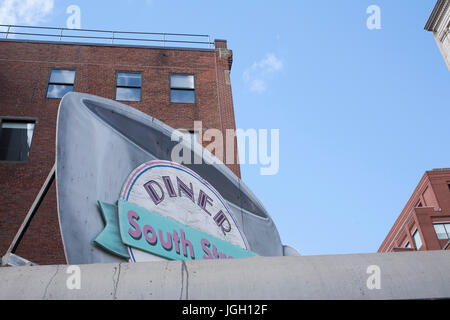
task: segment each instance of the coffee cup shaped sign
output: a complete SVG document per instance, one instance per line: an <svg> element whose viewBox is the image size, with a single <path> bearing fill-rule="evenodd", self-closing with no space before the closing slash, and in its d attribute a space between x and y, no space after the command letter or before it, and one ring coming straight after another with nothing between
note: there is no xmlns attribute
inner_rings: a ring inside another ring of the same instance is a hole
<svg viewBox="0 0 450 320"><path fill-rule="evenodd" d="M165 259L218 259L248 257L256 255L248 249L248 243L235 217L220 194L206 181L193 171L179 164L167 161L155 160L141 165L132 172L126 181L121 192L117 208L100 202L100 207L107 223L107 228L94 240L97 244L109 251L124 257L128 257L131 262L151 261ZM117 215L117 221L113 223L108 222L113 215ZM117 224L119 228L112 229L110 224Z"/></svg>
<svg viewBox="0 0 450 320"><path fill-rule="evenodd" d="M111 240L108 235L119 234L118 215L113 213L119 209L116 205L128 176L141 164L156 160L171 161L171 151L180 142L171 140L177 131L157 119L136 109L113 100L77 92L69 92L61 99L58 115L56 145L56 186L59 223L67 264L112 263L127 261L130 257L121 240L108 249L114 250L113 254L100 245L93 243L105 227L105 221L110 223L108 230L116 230L100 237L104 240ZM214 187L226 202L226 207L231 209L250 246L251 251L263 256L283 256L284 250L276 225L261 202L241 180L227 166L216 159L212 164L183 164ZM191 159L209 152L203 148L199 151L193 148L190 153ZM198 189L194 199L198 201ZM232 217L228 216L228 221L233 222ZM170 197L169 193L165 192L165 197ZM102 202L100 212L98 202ZM163 204L153 206L158 209ZM208 202L205 208L211 208ZM226 229L226 221L222 224ZM188 187L190 182L185 181ZM174 179L172 183L176 186Z"/></svg>

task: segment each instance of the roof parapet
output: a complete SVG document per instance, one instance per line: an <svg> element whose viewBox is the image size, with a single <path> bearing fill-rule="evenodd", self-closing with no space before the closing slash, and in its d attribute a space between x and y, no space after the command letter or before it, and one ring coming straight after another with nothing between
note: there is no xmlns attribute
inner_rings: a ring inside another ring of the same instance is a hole
<svg viewBox="0 0 450 320"><path fill-rule="evenodd" d="M165 47L167 45L185 47L214 48L215 43L211 41L210 35L200 34L165 33L143 32L114 31L110 30L78 29L73 29L53 27L28 26L18 25L4 25L0 24L0 38L8 39L27 40L47 40L58 42L63 42L66 40L75 41L82 44L87 42L87 39L91 43L94 41L99 44L120 45L140 45L144 46L150 43L157 43Z"/></svg>

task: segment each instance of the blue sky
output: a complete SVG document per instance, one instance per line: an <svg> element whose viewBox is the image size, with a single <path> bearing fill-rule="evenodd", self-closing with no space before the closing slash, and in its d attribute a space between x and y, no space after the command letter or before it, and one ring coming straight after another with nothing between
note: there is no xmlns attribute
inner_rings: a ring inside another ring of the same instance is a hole
<svg viewBox="0 0 450 320"><path fill-rule="evenodd" d="M233 50L232 85L237 128L280 129L280 169L278 175L262 176L258 166L242 165L243 180L262 201L278 227L283 243L293 246L303 255L375 252L378 248L425 171L433 168L450 167L450 150L448 146L449 92L450 74L431 34L423 30L436 0L409 1L405 0L283 1L213 1L133 0L119 1L55 0L53 8L44 5L52 0L36 0L38 6L9 18L18 23L65 27L67 18L66 9L71 3L81 7L81 28L113 30L210 34L214 38L228 40L228 47ZM368 5L378 5L381 9L381 30L369 30L366 26ZM0 4L0 19L6 22L1 10L9 0L2 0Z"/></svg>

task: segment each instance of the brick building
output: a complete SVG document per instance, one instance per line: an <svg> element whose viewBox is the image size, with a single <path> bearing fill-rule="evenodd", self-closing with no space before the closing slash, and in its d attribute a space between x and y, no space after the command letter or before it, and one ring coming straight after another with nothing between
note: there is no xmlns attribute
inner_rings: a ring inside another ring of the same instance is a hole
<svg viewBox="0 0 450 320"><path fill-rule="evenodd" d="M435 169L425 173L418 185L381 245L378 252L393 252L417 250L450 250L450 169Z"/></svg>
<svg viewBox="0 0 450 320"><path fill-rule="evenodd" d="M203 122L203 130L210 128L235 129L235 123L230 78L232 55L225 40L215 40L213 48L197 48L62 42L35 40L1 39L0 44L0 247L0 255L4 255L26 215L55 161L55 137L58 106L62 95L69 91L83 92L121 101L162 121L174 128L193 129L195 119ZM55 185L53 184L20 243L16 254L38 264L65 264L65 260L58 221ZM239 164L229 164L229 168L240 178ZM237 145L234 153L237 160Z"/></svg>

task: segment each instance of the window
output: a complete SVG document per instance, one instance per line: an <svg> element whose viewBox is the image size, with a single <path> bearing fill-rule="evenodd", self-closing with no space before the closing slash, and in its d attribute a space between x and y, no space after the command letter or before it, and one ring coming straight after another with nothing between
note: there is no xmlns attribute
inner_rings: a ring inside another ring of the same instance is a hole
<svg viewBox="0 0 450 320"><path fill-rule="evenodd" d="M443 224L434 224L434 228L438 238L439 239L441 240L450 239L450 223L444 223L446 224L441 223Z"/></svg>
<svg viewBox="0 0 450 320"><path fill-rule="evenodd" d="M142 77L142 73L135 73L117 72L116 95L116 100L123 101L141 101L141 91Z"/></svg>
<svg viewBox="0 0 450 320"><path fill-rule="evenodd" d="M418 230L416 230L413 235L414 243L415 241L416 249L419 250L422 246L422 241L419 233Z"/></svg>
<svg viewBox="0 0 450 320"><path fill-rule="evenodd" d="M67 93L73 91L75 81L75 77L76 71L72 70L51 69L50 79L48 86L47 94L47 98L61 98Z"/></svg>
<svg viewBox="0 0 450 320"><path fill-rule="evenodd" d="M173 74L170 77L170 87L171 91L170 95L170 101L177 103L195 103L195 83L193 75Z"/></svg>
<svg viewBox="0 0 450 320"><path fill-rule="evenodd" d="M411 248L411 246L410 242L407 242L406 246L404 247L407 248Z"/></svg>
<svg viewBox="0 0 450 320"><path fill-rule="evenodd" d="M1 120L0 133L0 160L5 161L16 161L25 162L28 160L29 156L35 123L33 120L26 120L14 119L12 120L6 119Z"/></svg>

